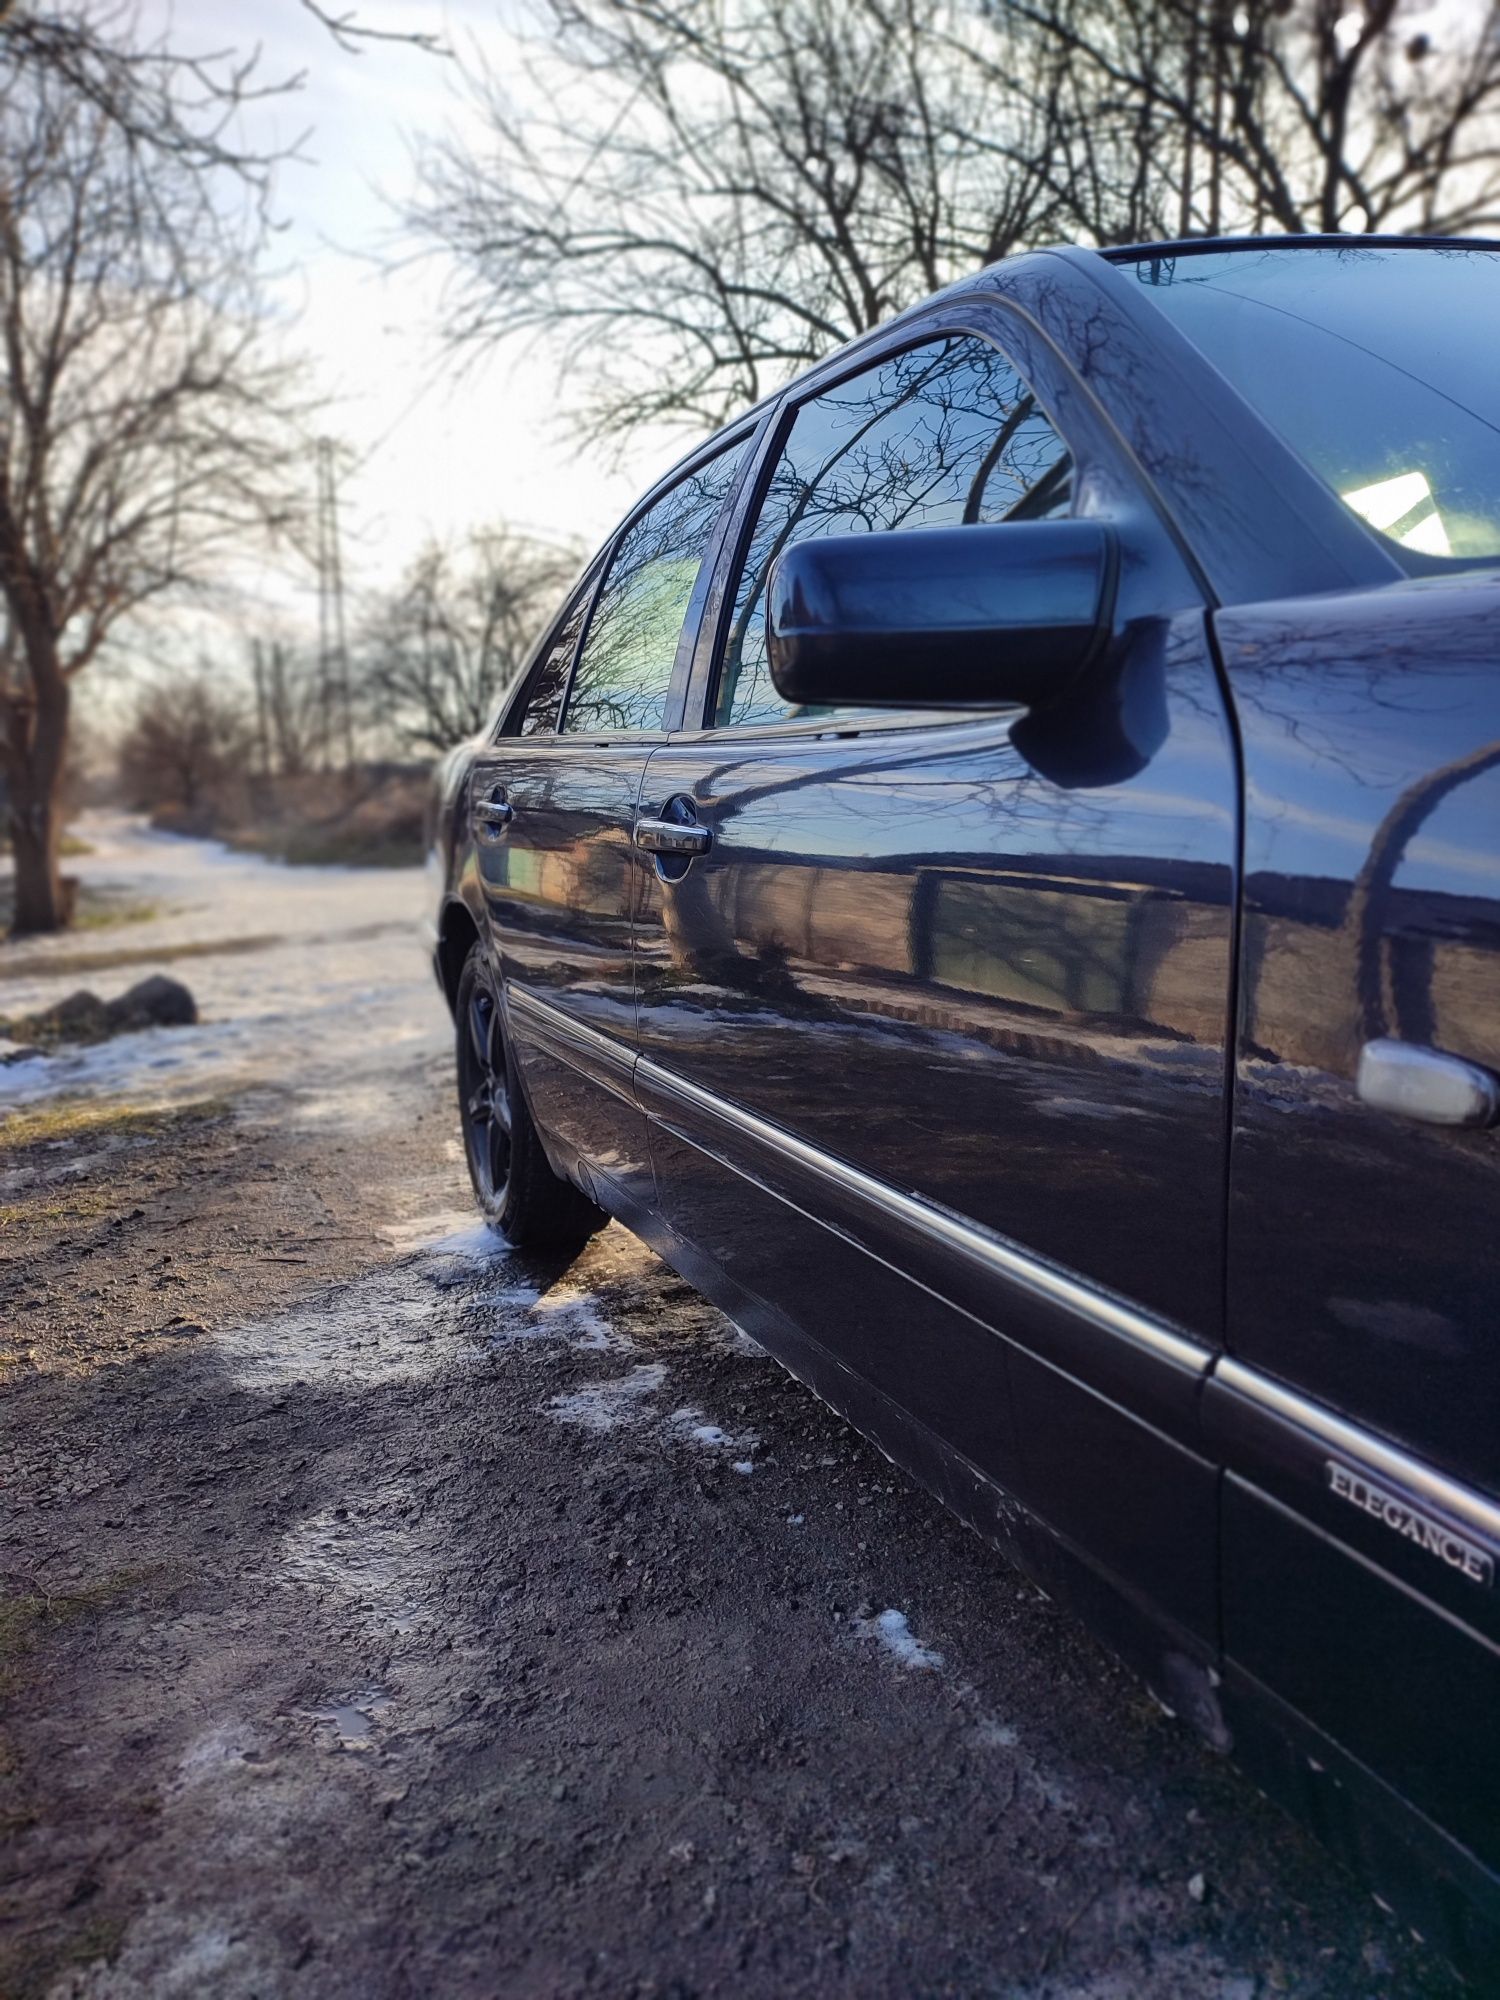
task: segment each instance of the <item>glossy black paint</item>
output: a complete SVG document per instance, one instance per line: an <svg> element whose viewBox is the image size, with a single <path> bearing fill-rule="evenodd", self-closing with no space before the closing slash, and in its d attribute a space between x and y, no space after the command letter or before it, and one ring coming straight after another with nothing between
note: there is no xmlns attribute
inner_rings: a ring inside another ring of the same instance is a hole
<svg viewBox="0 0 1500 2000"><path fill-rule="evenodd" d="M770 576L767 610L768 648L775 687L788 702L813 706L1033 705L1061 699L1100 650L1112 627L1116 552L1113 532L1102 523L1066 520L829 537L794 545L779 558Z"/></svg>
<svg viewBox="0 0 1500 2000"><path fill-rule="evenodd" d="M539 1018L508 1005L511 1035L537 1128L568 1164L583 1160L648 1200L652 1190L645 1120L631 1097L629 1077L634 998L632 915L636 871L631 839L647 744L579 748L542 736L503 741L474 757L458 812L469 821L474 884L510 1004L519 992L559 1003L592 1043L576 1036L562 1049ZM484 808L501 793L512 814L503 827L484 824Z"/></svg>
<svg viewBox="0 0 1500 2000"><path fill-rule="evenodd" d="M1216 624L1235 695L1251 809L1247 817L1228 1262L1228 1344L1237 1357L1483 1494L1500 1495L1500 1228L1500 1132L1424 1126L1369 1109L1353 1088L1361 1045L1387 1035L1500 1068L1500 578L1456 578L1220 612ZM1473 1852L1500 1854L1500 1732L1494 1728L1500 1597L1330 1492L1327 1465L1340 1455L1213 1383L1205 1415L1232 1477L1225 1499L1224 1621L1228 1659L1324 1730Z"/></svg>
<svg viewBox="0 0 1500 2000"><path fill-rule="evenodd" d="M1500 1557L1499 1135L1412 1125L1362 1105L1352 1083L1364 1041L1392 1036L1500 1069L1500 576L1415 583L1106 258L1062 251L1019 258L965 283L810 373L792 400L921 338L967 331L1000 344L1031 383L1074 455L1076 515L1119 550L1112 626L1088 672L1056 703L987 715L935 709L708 731L735 557L789 405L765 406L736 491L712 535L676 651L666 732L653 737L487 741L447 772L445 947L476 932L497 952L525 1084L556 1161L966 1517L1092 1618L1168 1699L1405 1895L1392 1854L1418 1854L1451 1943L1475 1906L1499 1910L1500 1598L1332 1490L1329 1462L1346 1463ZM701 853L643 850L631 837L642 818L704 830ZM473 810L500 787L514 817L482 832Z"/></svg>

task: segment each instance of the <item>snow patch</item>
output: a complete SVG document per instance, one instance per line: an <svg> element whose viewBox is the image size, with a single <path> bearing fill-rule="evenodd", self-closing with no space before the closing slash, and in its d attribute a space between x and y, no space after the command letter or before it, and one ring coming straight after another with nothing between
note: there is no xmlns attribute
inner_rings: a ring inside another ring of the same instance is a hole
<svg viewBox="0 0 1500 2000"><path fill-rule="evenodd" d="M992 1717L983 1716L975 1726L975 1738L983 1748L1013 1748L1019 1743L1019 1733L1013 1725L1002 1723Z"/></svg>
<svg viewBox="0 0 1500 2000"><path fill-rule="evenodd" d="M852 1620L852 1627L859 1636L873 1639L908 1671L941 1669L944 1655L919 1640L912 1632L905 1614L894 1608L888 1608L871 1617Z"/></svg>
<svg viewBox="0 0 1500 2000"><path fill-rule="evenodd" d="M482 1221L476 1221L468 1211L446 1210L383 1226L379 1234L393 1249L472 1258L486 1263L497 1255L509 1252L513 1247L503 1235Z"/></svg>
<svg viewBox="0 0 1500 2000"><path fill-rule="evenodd" d="M759 1443L759 1437L753 1432L733 1434L707 1419L702 1411L689 1405L672 1412L668 1421L674 1432L704 1449L733 1451L740 1453L747 1470L751 1469L748 1460L742 1457Z"/></svg>
<svg viewBox="0 0 1500 2000"><path fill-rule="evenodd" d="M664 1363L638 1364L624 1376L589 1385L582 1389L554 1397L545 1406L547 1412L562 1421L599 1433L646 1421L652 1414L647 1405L664 1385L667 1372Z"/></svg>
<svg viewBox="0 0 1500 2000"><path fill-rule="evenodd" d="M546 1330L562 1332L574 1347L584 1351L628 1351L633 1344L626 1335L619 1332L598 1310L594 1294L572 1287L557 1285L536 1300L534 1310L549 1324Z"/></svg>

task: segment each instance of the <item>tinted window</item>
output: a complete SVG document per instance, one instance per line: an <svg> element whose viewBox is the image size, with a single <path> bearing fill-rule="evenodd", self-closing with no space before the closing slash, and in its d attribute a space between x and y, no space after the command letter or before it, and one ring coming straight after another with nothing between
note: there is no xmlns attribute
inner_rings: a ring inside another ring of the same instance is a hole
<svg viewBox="0 0 1500 2000"><path fill-rule="evenodd" d="M513 725L511 732L526 735L555 731L567 679L592 590L591 581L583 586L554 632L545 652L533 672L517 726Z"/></svg>
<svg viewBox="0 0 1500 2000"><path fill-rule="evenodd" d="M813 536L1050 516L1069 510L1072 468L1063 443L1012 366L990 345L967 335L908 351L801 406L769 482L740 579L719 680L714 722L721 725L785 719L797 713L780 699L770 679L764 632L764 591L769 570L780 550Z"/></svg>
<svg viewBox="0 0 1500 2000"><path fill-rule="evenodd" d="M1405 551L1409 568L1434 568L1454 559L1493 560L1500 552L1500 372L1496 366L1496 326L1500 313L1500 253L1467 248L1362 248L1262 249L1141 259L1128 266L1164 310L1264 418L1349 507Z"/></svg>
<svg viewBox="0 0 1500 2000"><path fill-rule="evenodd" d="M657 728L662 724L674 660L687 608L707 544L746 449L743 442L723 452L673 487L626 531L617 548L594 609L569 696L564 726L566 730L608 733Z"/></svg>

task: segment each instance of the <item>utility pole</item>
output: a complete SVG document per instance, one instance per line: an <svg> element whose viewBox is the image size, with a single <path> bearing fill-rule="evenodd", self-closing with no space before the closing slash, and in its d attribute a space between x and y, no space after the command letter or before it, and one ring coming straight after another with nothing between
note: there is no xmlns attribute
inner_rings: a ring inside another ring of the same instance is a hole
<svg viewBox="0 0 1500 2000"><path fill-rule="evenodd" d="M353 766L352 706L345 621L334 440L325 436L316 441L317 503L316 563L318 579L319 619L318 690L320 760L323 770L331 769L335 719L337 712L344 773L349 773Z"/></svg>
<svg viewBox="0 0 1500 2000"><path fill-rule="evenodd" d="M263 646L260 637L252 639L252 661L255 696L257 755L261 780L268 780L270 775L270 749L269 704Z"/></svg>

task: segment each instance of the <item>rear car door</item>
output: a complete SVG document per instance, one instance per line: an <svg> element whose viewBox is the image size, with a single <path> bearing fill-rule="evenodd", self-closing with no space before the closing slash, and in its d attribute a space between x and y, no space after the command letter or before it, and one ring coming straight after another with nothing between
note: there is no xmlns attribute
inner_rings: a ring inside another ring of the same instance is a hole
<svg viewBox="0 0 1500 2000"><path fill-rule="evenodd" d="M797 1322L802 1367L871 1429L916 1420L901 1452L965 1511L1004 1531L1005 1494L1018 1495L1131 1595L1150 1594L1205 1653L1214 1636L1214 1472L1195 1449L1196 1397L1220 1336L1226 1041L1234 877L1235 766L1197 589L1076 395L1066 438L1048 411L1071 397L1057 361L1034 342L1026 376L1011 358L1026 338L1010 319L969 306L962 326L947 325L789 407L767 449L719 629L700 646L707 726L652 752L642 811L700 825L712 843L694 860L658 858L638 925L639 1096L649 1111L660 1198L669 1221L745 1289ZM1123 550L1118 667L1068 713L791 713L770 684L764 642L765 577L779 550L808 535L1050 516L1078 507L1118 519Z"/></svg>
<svg viewBox="0 0 1500 2000"><path fill-rule="evenodd" d="M605 1176L635 1200L650 1200L653 1182L643 1120L630 1095L630 1070L634 1055L633 906L641 872L630 839L645 762L680 698L679 646L719 518L743 462L743 439L713 450L651 497L619 531L597 572L569 604L502 736L472 764L469 802L481 892L500 960L508 1027L535 1116L550 1141L591 1177Z"/></svg>

